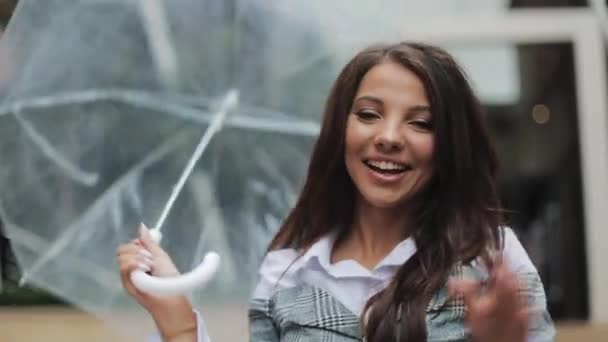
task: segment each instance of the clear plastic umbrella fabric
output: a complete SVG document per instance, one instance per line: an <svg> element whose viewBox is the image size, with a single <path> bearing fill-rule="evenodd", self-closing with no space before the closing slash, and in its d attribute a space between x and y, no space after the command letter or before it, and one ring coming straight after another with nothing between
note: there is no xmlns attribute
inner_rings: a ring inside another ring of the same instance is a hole
<svg viewBox="0 0 608 342"><path fill-rule="evenodd" d="M137 307L121 287L114 254L117 246L135 237L139 221L153 225L158 219L176 183L201 138L230 96L238 95L238 102L229 108L220 130L212 137L164 223L162 244L183 272L195 267L207 251L217 251L223 259L217 277L207 286L191 294L196 305L210 298L246 298L255 282L258 263L279 223L293 204L304 177L326 95L345 57L368 42L395 38L397 31L391 28L391 8L363 1L80 0L21 0L0 43L0 213L23 274L22 282L40 287L86 311L102 316Z"/></svg>

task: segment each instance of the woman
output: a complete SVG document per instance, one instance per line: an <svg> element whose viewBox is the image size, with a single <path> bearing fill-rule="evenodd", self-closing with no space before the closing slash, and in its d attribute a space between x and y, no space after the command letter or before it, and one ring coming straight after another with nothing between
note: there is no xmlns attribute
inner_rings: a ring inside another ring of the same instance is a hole
<svg viewBox="0 0 608 342"><path fill-rule="evenodd" d="M501 210L495 184L497 164L484 120L484 113L463 72L452 58L439 48L417 43L373 46L357 54L340 73L327 100L321 131L313 151L306 181L297 203L274 238L260 269L260 280L254 292L249 313L251 341L350 341L364 338L368 341L553 341L554 329L546 309L545 295L538 274L511 229L502 228ZM125 287L152 315L166 340L207 340L201 320L184 297L160 300L140 293L130 283L128 274L137 267L161 276L178 272L164 252L150 240L144 228L141 238L119 249L119 261ZM149 253L153 260L140 256Z"/></svg>

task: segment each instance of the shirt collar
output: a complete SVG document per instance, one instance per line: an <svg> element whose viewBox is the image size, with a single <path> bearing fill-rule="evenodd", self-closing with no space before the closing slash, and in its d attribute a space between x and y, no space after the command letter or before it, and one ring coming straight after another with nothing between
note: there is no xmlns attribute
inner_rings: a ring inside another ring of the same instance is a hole
<svg viewBox="0 0 608 342"><path fill-rule="evenodd" d="M378 263L374 269L370 271L354 260L344 260L331 265L331 252L336 239L335 234L328 234L317 241L301 256L302 268L321 268L330 275L336 278L357 277L371 277L381 270L396 268L404 264L417 250L414 239L410 237L402 241L398 244Z"/></svg>

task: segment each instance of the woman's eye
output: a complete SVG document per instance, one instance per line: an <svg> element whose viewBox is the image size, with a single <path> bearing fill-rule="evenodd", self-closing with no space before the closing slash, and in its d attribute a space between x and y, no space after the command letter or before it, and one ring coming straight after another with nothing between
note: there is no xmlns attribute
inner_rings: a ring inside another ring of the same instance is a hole
<svg viewBox="0 0 608 342"><path fill-rule="evenodd" d="M362 111L356 112L356 114L359 118L360 119L366 121L370 121L380 117L380 115L373 111L366 110Z"/></svg>
<svg viewBox="0 0 608 342"><path fill-rule="evenodd" d="M430 131L433 127L431 122L430 121L422 120L414 120L409 123L419 129Z"/></svg>

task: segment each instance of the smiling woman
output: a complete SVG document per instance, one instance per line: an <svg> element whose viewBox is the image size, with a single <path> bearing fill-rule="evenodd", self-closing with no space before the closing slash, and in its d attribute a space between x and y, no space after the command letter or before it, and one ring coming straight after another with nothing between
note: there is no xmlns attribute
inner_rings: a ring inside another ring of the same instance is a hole
<svg viewBox="0 0 608 342"><path fill-rule="evenodd" d="M399 43L369 47L357 54L343 69L336 80L326 103L321 131L313 150L306 180L296 204L277 233L260 268L260 279L253 295L249 316L251 341L360 341L469 341L494 342L553 341L554 329L546 308L545 294L537 272L514 233L503 225L502 211L496 191L497 162L480 105L459 65L443 49L419 43ZM167 254L152 241L146 229L142 229L140 238L120 247L118 257L124 286L153 316L165 340L209 340L200 315L193 311L186 297L156 298L137 291L130 281L129 273L138 268L160 276L177 272Z"/></svg>
<svg viewBox="0 0 608 342"><path fill-rule="evenodd" d="M362 80L356 95L351 114L347 119L345 150L345 161L348 172L360 193L375 207L394 207L400 210L407 204L394 202L405 202L427 184L433 173L433 151L434 137L432 127L432 116L424 85L414 73L394 62L381 64L371 69Z"/></svg>

